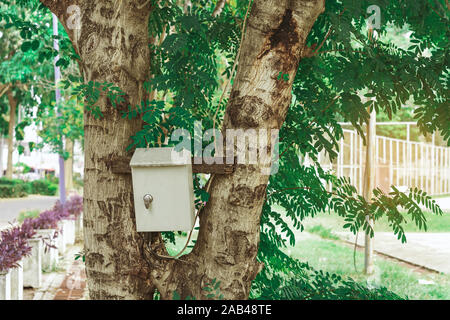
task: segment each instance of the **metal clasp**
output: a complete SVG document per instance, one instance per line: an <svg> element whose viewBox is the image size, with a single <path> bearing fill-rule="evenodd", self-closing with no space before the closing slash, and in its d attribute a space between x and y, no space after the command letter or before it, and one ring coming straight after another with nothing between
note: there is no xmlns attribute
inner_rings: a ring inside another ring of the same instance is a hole
<svg viewBox="0 0 450 320"><path fill-rule="evenodd" d="M150 205L153 201L153 196L149 194L145 194L143 198L145 207L147 208L145 209L149 209Z"/></svg>

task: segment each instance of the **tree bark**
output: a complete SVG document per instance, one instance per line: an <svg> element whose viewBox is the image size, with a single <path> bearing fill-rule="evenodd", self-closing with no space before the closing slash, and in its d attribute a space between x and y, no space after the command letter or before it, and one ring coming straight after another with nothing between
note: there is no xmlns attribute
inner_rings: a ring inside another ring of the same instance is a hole
<svg viewBox="0 0 450 320"><path fill-rule="evenodd" d="M64 167L65 165L64 172L65 174L66 192L73 190L73 157L74 143L71 139L66 139L66 145L65 147L66 151L69 155L69 156L64 162Z"/></svg>
<svg viewBox="0 0 450 320"><path fill-rule="evenodd" d="M89 114L85 114L85 161L84 224L87 280L91 299L150 299L156 286L163 299L172 299L174 290L183 298L189 296L205 300L207 292L201 289L214 278L221 282L221 292L225 299L244 299L248 297L252 281L262 267L256 260L259 240L261 210L269 177L262 173L262 165L241 165L229 176L216 175L211 184L211 198L200 217L201 226L196 246L192 252L178 260L161 259L153 253L161 248L161 239L157 233L147 237L136 233L131 180L129 175L114 174L110 168L115 160L130 160L130 154L125 152L131 137L141 126L141 122L122 119L119 109L140 103L145 96L142 84L149 75L149 60L147 20L151 9L148 1L68 1L40 0L57 15L66 29L77 52L82 57L81 68L86 81L112 82L128 94L126 103L116 109L103 97L100 104L104 117L98 120ZM224 124L224 129L279 129L284 121L291 99L292 84L305 46L306 37L318 16L324 9L324 0L255 0L249 17L241 52L241 58L227 108ZM66 8L73 4L80 6L82 14L82 30L68 30ZM278 79L279 72L290 75L288 81Z"/></svg>
<svg viewBox="0 0 450 320"><path fill-rule="evenodd" d="M212 14L213 17L219 16L222 11L226 3L226 0L218 0Z"/></svg>
<svg viewBox="0 0 450 320"><path fill-rule="evenodd" d="M150 1L41 1L55 13L66 30L77 53L81 58L80 67L85 81L105 82L113 83L126 93L126 101L114 108L106 97L101 97L97 104L104 115L98 119L86 111L84 117L85 151L84 218L84 239L88 288L91 299L151 299L154 291L143 271L146 265L141 253L142 237L136 233L131 176L111 173L111 164L118 159L131 159L131 153L124 151L131 142L131 138L141 127L141 120L122 119L121 112L130 105L135 106L147 97L143 85L149 73L150 59L148 43L148 21L150 9ZM71 15L66 12L69 5L76 5L80 8L81 22L78 29L68 28Z"/></svg>
<svg viewBox="0 0 450 320"><path fill-rule="evenodd" d="M7 167L5 177L12 180L13 174L13 162L14 140L14 132L16 117L17 101L13 95L12 91L8 88L7 95L10 107L9 125L8 130L8 137L7 144L8 142L7 163Z"/></svg>

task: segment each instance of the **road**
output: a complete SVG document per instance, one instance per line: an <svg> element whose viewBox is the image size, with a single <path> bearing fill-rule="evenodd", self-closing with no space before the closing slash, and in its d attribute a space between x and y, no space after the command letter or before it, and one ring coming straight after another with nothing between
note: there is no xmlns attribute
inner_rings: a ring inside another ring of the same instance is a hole
<svg viewBox="0 0 450 320"><path fill-rule="evenodd" d="M31 195L25 198L11 199L0 199L0 228L8 225L9 223L14 221L22 211L35 210L39 210L44 211L44 210L52 208L58 197L54 196L43 196Z"/></svg>

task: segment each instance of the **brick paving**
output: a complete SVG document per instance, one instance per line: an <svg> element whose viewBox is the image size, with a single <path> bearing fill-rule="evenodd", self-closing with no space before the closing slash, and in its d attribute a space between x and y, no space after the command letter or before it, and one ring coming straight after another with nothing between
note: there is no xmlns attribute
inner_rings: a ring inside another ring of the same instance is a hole
<svg viewBox="0 0 450 320"><path fill-rule="evenodd" d="M67 272L60 286L57 290L53 300L78 300L83 299L85 293L86 287L86 276L83 262L75 261Z"/></svg>
<svg viewBox="0 0 450 320"><path fill-rule="evenodd" d="M78 243L73 246L68 246L66 253L62 256L60 256L60 262L56 269L51 272L47 272L43 273L42 286L38 289L24 288L24 300L83 300L87 299L86 279L84 264L81 260L75 260L75 254L82 250L82 245Z"/></svg>

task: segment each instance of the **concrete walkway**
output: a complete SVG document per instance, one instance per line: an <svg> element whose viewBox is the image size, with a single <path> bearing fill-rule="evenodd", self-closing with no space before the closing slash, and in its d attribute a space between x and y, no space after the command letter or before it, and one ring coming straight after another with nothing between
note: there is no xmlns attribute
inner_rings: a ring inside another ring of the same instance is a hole
<svg viewBox="0 0 450 320"><path fill-rule="evenodd" d="M56 201L57 201L58 197L54 196L47 196L31 195L25 198L9 199L0 199L0 229L8 225L16 219L22 211L37 210L43 211L52 208Z"/></svg>
<svg viewBox="0 0 450 320"><path fill-rule="evenodd" d="M374 250L380 253L420 266L443 273L450 274L450 233L406 233L407 243L401 243L392 232L376 232L374 239ZM339 232L338 234L342 239L352 243L355 243L355 237L352 233L346 232ZM360 233L358 237L358 245L364 246L364 235Z"/></svg>
<svg viewBox="0 0 450 320"><path fill-rule="evenodd" d="M60 261L58 265L57 270L49 273L43 273L42 285L39 289L25 288L24 291L24 300L84 300L87 298L86 281L85 268L83 263L79 260L74 260L75 254L81 251L83 247L79 242L73 246L69 246L64 256L60 256Z"/></svg>

